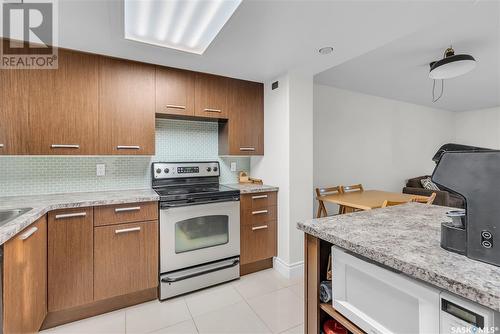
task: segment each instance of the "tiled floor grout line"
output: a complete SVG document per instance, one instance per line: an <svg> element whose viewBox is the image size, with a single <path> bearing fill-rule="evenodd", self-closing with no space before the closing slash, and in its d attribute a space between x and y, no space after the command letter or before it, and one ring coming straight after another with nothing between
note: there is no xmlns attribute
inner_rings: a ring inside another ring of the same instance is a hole
<svg viewBox="0 0 500 334"><path fill-rule="evenodd" d="M200 332L197 325L193 315L189 307L189 303L188 305L187 300L185 297L184 300L186 304L186 306L191 317L191 319L196 329L197 333L201 333Z"/></svg>
<svg viewBox="0 0 500 334"><path fill-rule="evenodd" d="M272 329L269 326L257 313L248 302L248 300L240 293L236 287L233 287L236 291L242 298L245 303L247 304L250 309L264 325L269 331L271 333L273 333Z"/></svg>

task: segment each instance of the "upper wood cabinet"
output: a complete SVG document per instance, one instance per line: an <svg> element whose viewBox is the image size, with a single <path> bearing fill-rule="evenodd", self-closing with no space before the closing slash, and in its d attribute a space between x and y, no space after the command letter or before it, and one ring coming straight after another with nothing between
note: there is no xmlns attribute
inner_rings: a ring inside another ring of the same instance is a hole
<svg viewBox="0 0 500 334"><path fill-rule="evenodd" d="M60 155L69 154L91 155L96 153L98 117L98 57L90 54L59 50L58 70L29 70L29 84L28 95L30 100L29 111L29 154L56 154Z"/></svg>
<svg viewBox="0 0 500 334"><path fill-rule="evenodd" d="M195 80L195 73L188 71L178 69L156 66L156 114L190 116L194 116Z"/></svg>
<svg viewBox="0 0 500 334"><path fill-rule="evenodd" d="M26 135L28 124L28 104L29 98L26 93L26 89L28 85L28 81L27 77L28 71L22 70L0 70L0 155L17 155L26 153Z"/></svg>
<svg viewBox="0 0 500 334"><path fill-rule="evenodd" d="M264 117L263 84L259 83L240 80L232 79L231 78L228 97L229 120L224 123L219 123L219 155L264 155Z"/></svg>
<svg viewBox="0 0 500 334"><path fill-rule="evenodd" d="M47 313L47 233L47 218L44 216L16 236L4 244L3 264L4 268L3 273L3 334L37 333Z"/></svg>
<svg viewBox="0 0 500 334"><path fill-rule="evenodd" d="M151 65L105 57L101 57L99 67L99 126L100 154L119 154L154 155L155 151L155 67Z"/></svg>
<svg viewBox="0 0 500 334"><path fill-rule="evenodd" d="M224 119L228 118L228 104L227 97L229 89L229 78L213 75L202 73L196 73L195 78L195 116L213 118Z"/></svg>
<svg viewBox="0 0 500 334"><path fill-rule="evenodd" d="M66 209L53 211L48 214L48 310L52 312L70 308L93 302L93 208L86 208Z"/></svg>

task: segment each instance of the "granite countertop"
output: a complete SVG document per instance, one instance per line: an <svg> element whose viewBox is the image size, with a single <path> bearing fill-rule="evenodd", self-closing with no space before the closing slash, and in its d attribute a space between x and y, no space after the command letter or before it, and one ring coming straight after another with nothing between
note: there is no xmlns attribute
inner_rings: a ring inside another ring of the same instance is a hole
<svg viewBox="0 0 500 334"><path fill-rule="evenodd" d="M274 191L278 191L279 189L278 187L274 186L267 185L263 185L251 183L245 183L243 184L239 183L237 184L225 184L225 186L230 187L230 188L240 190L240 194L251 193L265 192Z"/></svg>
<svg viewBox="0 0 500 334"><path fill-rule="evenodd" d="M297 228L309 234L371 260L402 272L408 276L418 279L471 300L500 312L500 267L473 260L461 255L444 250L440 246L440 223L449 219L444 214L451 208L415 203L409 203L392 207L299 222Z"/></svg>
<svg viewBox="0 0 500 334"><path fill-rule="evenodd" d="M33 209L0 227L0 245L4 243L25 228L50 211L57 209L119 204L139 202L158 201L159 197L153 189L141 189L137 190L129 190L73 193L22 196L4 197L0 197L0 210L32 207Z"/></svg>

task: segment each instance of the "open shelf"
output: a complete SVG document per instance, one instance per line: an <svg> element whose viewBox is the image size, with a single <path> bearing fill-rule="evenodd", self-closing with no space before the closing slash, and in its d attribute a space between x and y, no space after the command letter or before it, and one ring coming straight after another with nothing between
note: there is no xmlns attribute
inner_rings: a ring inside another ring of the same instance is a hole
<svg viewBox="0 0 500 334"><path fill-rule="evenodd" d="M365 332L360 329L350 321L341 314L335 310L331 304L325 303L321 303L320 305L320 309L327 313L327 314L335 320L342 325L349 331L354 334L366 334Z"/></svg>

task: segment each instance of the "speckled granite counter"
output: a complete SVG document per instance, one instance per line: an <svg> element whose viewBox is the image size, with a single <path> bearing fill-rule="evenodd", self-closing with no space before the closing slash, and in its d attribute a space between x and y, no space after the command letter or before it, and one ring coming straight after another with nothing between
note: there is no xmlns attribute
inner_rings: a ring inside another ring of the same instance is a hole
<svg viewBox="0 0 500 334"><path fill-rule="evenodd" d="M412 203L392 207L299 222L296 226L303 231L352 252L399 271L411 277L416 278L479 303L500 312L500 267L495 266L473 260L461 255L446 251L440 247L440 222L447 220L445 212L451 208Z"/></svg>
<svg viewBox="0 0 500 334"><path fill-rule="evenodd" d="M225 186L230 187L230 188L240 190L240 194L251 193L265 192L274 191L278 191L279 189L278 187L267 185L262 185L250 183L246 184L225 184Z"/></svg>
<svg viewBox="0 0 500 334"><path fill-rule="evenodd" d="M154 201L159 201L159 196L151 189L142 189L140 190L127 190L113 191L72 193L7 197L0 197L0 210L31 207L33 209L0 227L0 244L4 243L19 232L49 211L58 209L93 206L128 203Z"/></svg>

